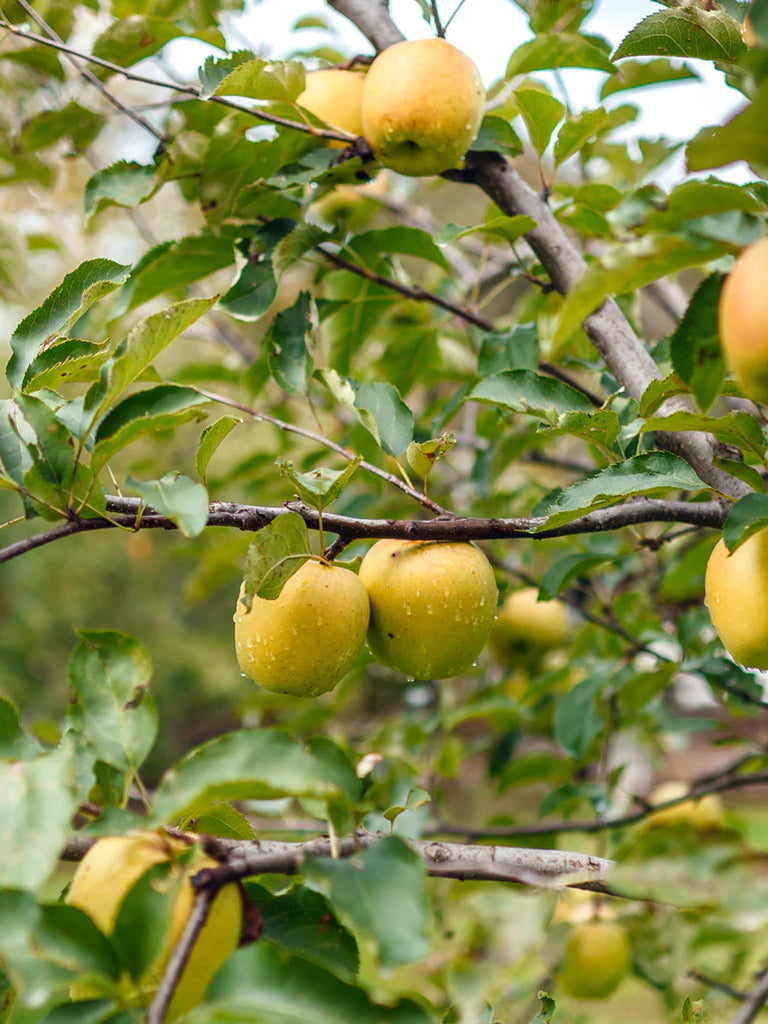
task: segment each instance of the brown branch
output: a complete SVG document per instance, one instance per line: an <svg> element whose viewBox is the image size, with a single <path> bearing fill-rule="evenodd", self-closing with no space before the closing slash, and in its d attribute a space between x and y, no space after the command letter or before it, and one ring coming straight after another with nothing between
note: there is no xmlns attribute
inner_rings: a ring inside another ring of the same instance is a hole
<svg viewBox="0 0 768 1024"><path fill-rule="evenodd" d="M357 457L342 445L332 440L323 434L312 431L218 394L197 388L198 393L211 400L239 410L251 416L255 419L271 423L283 431L299 435L333 451L347 461L352 461ZM447 514L447 510L419 491L411 487L402 479L362 459L359 464L361 469L376 476L399 489L408 496L436 515Z"/></svg>
<svg viewBox="0 0 768 1024"><path fill-rule="evenodd" d="M492 322L478 314L418 285L407 285L348 260L322 245L314 247L333 264L367 280L387 288L415 301L431 303L478 327L487 332L495 332L499 330ZM544 372L564 382L585 396L595 408L599 408L604 404L602 399L591 392L560 369L547 362L541 362L538 367Z"/></svg>
<svg viewBox="0 0 768 1024"><path fill-rule="evenodd" d="M354 24L372 44L378 52L395 43L401 41L405 38L389 15L389 0L328 0L328 4Z"/></svg>
<svg viewBox="0 0 768 1024"><path fill-rule="evenodd" d="M208 883L203 887L197 888L192 909L181 935L172 952L156 992L146 1015L146 1024L164 1024L170 1004L198 937L208 917L213 902L221 887L220 884ZM212 871L207 871L206 876L212 875Z"/></svg>
<svg viewBox="0 0 768 1024"><path fill-rule="evenodd" d="M430 520L362 519L323 513L324 529L349 541L359 539L397 538L412 540L443 540L542 539L616 530L632 525L651 522L684 522L703 527L721 528L726 512L716 503L694 503L642 499L590 513L559 527L545 530L546 517L494 519L445 516ZM37 548L74 534L113 528L123 528L132 532L141 529L177 530L176 525L169 519L148 508L137 518L143 506L139 498L109 497L106 502L110 518L75 519L47 531L11 544L0 550L0 564ZM293 512L300 514L310 529L319 529L319 518L316 511L295 500L281 507L244 505L232 502L214 502L210 504L206 527L228 527L250 532L257 532L278 516Z"/></svg>
<svg viewBox="0 0 768 1024"><path fill-rule="evenodd" d="M38 44L47 46L69 55L102 67L131 81L170 90L200 100L202 90L193 86L186 86L134 73L115 63L82 52L66 45L60 41L31 33L16 27L3 18L3 24L6 30L16 36ZM340 141L351 145L356 138L349 133L336 130L317 128L305 122L294 121L265 111L259 108L245 106L222 96L209 96L206 101L220 104L234 110L251 116L260 121L300 131L323 139ZM153 127L148 126L154 135L158 134Z"/></svg>
<svg viewBox="0 0 768 1024"><path fill-rule="evenodd" d="M731 775L734 765L715 776L694 783L685 795L652 805L648 804L633 812L617 817L602 819L565 820L504 826L482 826L476 827L440 822L431 827L429 834L463 836L476 839L493 838L516 838L552 835L563 833L580 833L591 834L624 827L639 823L654 813L712 794L757 785L768 784L768 769L748 775Z"/></svg>
<svg viewBox="0 0 768 1024"><path fill-rule="evenodd" d="M768 969L761 973L758 981L746 995L743 1002L731 1020L731 1024L750 1024L758 1015L768 999Z"/></svg>

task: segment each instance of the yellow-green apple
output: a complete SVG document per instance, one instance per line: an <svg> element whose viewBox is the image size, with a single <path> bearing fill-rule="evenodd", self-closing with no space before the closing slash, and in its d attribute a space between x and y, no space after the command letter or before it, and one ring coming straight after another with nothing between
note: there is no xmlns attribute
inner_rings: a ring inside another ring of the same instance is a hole
<svg viewBox="0 0 768 1024"><path fill-rule="evenodd" d="M192 910L195 894L190 878L202 868L215 866L215 862L198 848L191 859L181 866L178 856L189 851L190 842L174 838L160 831L139 831L123 835L102 837L90 848L78 865L67 893L66 902L86 912L101 931L108 935L113 932L120 908L128 893L146 872L156 865L167 864L167 875L161 884L176 887L170 918L159 954L138 986L127 977L120 982L128 1003L147 1002L154 993L173 949L180 937ZM204 999L209 984L228 956L237 948L241 934L243 906L239 887L232 883L224 886L216 896L173 995L166 1018L170 1022L185 1014ZM77 999L92 998L98 995L94 985L74 983L71 996Z"/></svg>
<svg viewBox="0 0 768 1024"><path fill-rule="evenodd" d="M477 135L482 117L485 93L478 70L470 58L442 38L430 38L397 43L384 50L374 61L365 79L362 101L362 132L378 161L403 175L418 176L437 174L454 167L471 146Z"/></svg>
<svg viewBox="0 0 768 1024"><path fill-rule="evenodd" d="M725 362L747 396L755 401L768 402L768 289L765 284L768 279L768 236L746 248L740 255L722 287L718 313L720 338Z"/></svg>
<svg viewBox="0 0 768 1024"><path fill-rule="evenodd" d="M575 998L594 999L606 998L612 994L629 970L631 963L630 948L626 930L618 923L603 921L592 921L577 925L572 929L567 942L560 977L560 981L564 991Z"/></svg>
<svg viewBox="0 0 768 1024"><path fill-rule="evenodd" d="M768 535L768 528L754 534L734 551L730 553L722 538L715 546L708 560L705 576L705 601L713 624L724 646L734 660L747 667L768 669Z"/></svg>
<svg viewBox="0 0 768 1024"><path fill-rule="evenodd" d="M724 819L724 806L718 794L710 793L696 799L688 800L654 812L643 822L644 827L651 828L682 824L688 824L698 831L706 831L721 827ZM673 780L661 784L650 793L649 801L652 805L661 804L687 795L690 787L682 781Z"/></svg>
<svg viewBox="0 0 768 1024"><path fill-rule="evenodd" d="M567 641L569 634L569 621L566 606L559 600L538 601L538 588L529 587L509 593L502 604L489 637L489 647L500 663L512 666L537 660L545 651L563 646Z"/></svg>
<svg viewBox="0 0 768 1024"><path fill-rule="evenodd" d="M234 618L236 655L242 672L267 690L312 698L328 691L348 672L364 645L369 621L369 604L367 592L357 575L345 568L311 560L304 563L285 584L278 598L271 600L254 597L249 611L245 606L241 589Z"/></svg>
<svg viewBox="0 0 768 1024"><path fill-rule="evenodd" d="M368 644L376 660L411 677L423 679L437 679L455 675L468 668L479 655L493 622L497 603L497 590L493 571L485 555L473 544L462 542L428 542L388 539L377 542L364 557L360 570L360 579L369 593L371 611Z"/></svg>
<svg viewBox="0 0 768 1024"><path fill-rule="evenodd" d="M306 75L305 88L295 101L330 126L357 136L362 135L361 107L363 88L366 75L362 72L342 69L329 68L310 72ZM348 144L332 139L328 144L334 148L343 148Z"/></svg>

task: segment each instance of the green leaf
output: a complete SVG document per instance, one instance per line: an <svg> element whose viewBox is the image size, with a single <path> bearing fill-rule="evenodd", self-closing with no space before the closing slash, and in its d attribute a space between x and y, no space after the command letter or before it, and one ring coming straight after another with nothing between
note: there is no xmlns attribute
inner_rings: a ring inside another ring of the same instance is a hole
<svg viewBox="0 0 768 1024"><path fill-rule="evenodd" d="M245 729L216 738L191 751L174 767L165 773L158 787L153 808L153 820L159 824L183 821L197 816L223 801L254 799L274 799L287 796L326 798L339 792L337 786L322 763L282 733L267 729Z"/></svg>
<svg viewBox="0 0 768 1024"><path fill-rule="evenodd" d="M305 562L311 552L311 547L306 523L298 513L290 512L278 516L257 533L248 550L244 575L245 592L241 599L246 608L250 608L251 602L254 595L267 600L274 600L279 596L285 583Z"/></svg>
<svg viewBox="0 0 768 1024"><path fill-rule="evenodd" d="M48 76L62 82L66 77L59 58L59 54L47 46L42 45L25 45L22 49L12 50L5 50L0 52L0 59L24 67L30 67L37 76Z"/></svg>
<svg viewBox="0 0 768 1024"><path fill-rule="evenodd" d="M618 73L607 79L601 88L600 95L601 101L610 95L623 91L683 80L699 80L699 76L687 63L680 64L665 58L658 58L654 60L626 60L616 69Z"/></svg>
<svg viewBox="0 0 768 1024"><path fill-rule="evenodd" d="M184 35L184 31L171 20L139 14L132 14L112 23L96 40L93 46L93 55L124 67L128 67L156 53L170 40Z"/></svg>
<svg viewBox="0 0 768 1024"><path fill-rule="evenodd" d="M56 390L64 383L90 382L98 376L98 371L109 354L109 350L104 346L91 342L68 338L44 348L31 362L25 373L22 390L27 394L45 389Z"/></svg>
<svg viewBox="0 0 768 1024"><path fill-rule="evenodd" d="M377 945L380 963L384 969L421 960L430 948L429 913L425 890L425 868L423 862L399 837L389 836L378 841L360 854L344 860L314 860L308 865L307 876L315 885L324 883L333 904L356 929L373 938ZM395 891L399 898L393 902L391 895Z"/></svg>
<svg viewBox="0 0 768 1024"><path fill-rule="evenodd" d="M3 823L3 842L0 854L0 886L34 891L44 884L55 867L61 850L70 832L71 818L79 805L74 786L74 761L72 745L65 741L56 749L28 760L0 762L0 819Z"/></svg>
<svg viewBox="0 0 768 1024"><path fill-rule="evenodd" d="M95 443L91 458L91 467L94 473L98 472L115 453L142 436L174 428L193 419L199 419L205 415L198 407L209 404L209 399L199 393L196 389L172 384L161 384L130 395L113 407L100 423L95 436Z"/></svg>
<svg viewBox="0 0 768 1024"><path fill-rule="evenodd" d="M70 433L60 422L46 403L37 397L17 393L15 403L34 432L35 440L28 447L42 479L55 489L57 500L63 507L66 503L75 468L75 454Z"/></svg>
<svg viewBox="0 0 768 1024"><path fill-rule="evenodd" d="M734 410L721 417L711 417L685 411L676 412L666 417L657 417L647 420L643 427L644 431L659 430L675 432L680 431L699 431L710 432L720 441L762 458L765 454L766 442L759 424L753 415L743 410Z"/></svg>
<svg viewBox="0 0 768 1024"><path fill-rule="evenodd" d="M528 131L531 143L540 156L546 150L555 127L562 120L565 110L564 105L547 92L540 89L526 88L521 88L514 91L513 96Z"/></svg>
<svg viewBox="0 0 768 1024"><path fill-rule="evenodd" d="M201 834L234 839L240 841L257 839L257 835L253 827L245 816L230 804L222 802L213 806L190 823L193 830Z"/></svg>
<svg viewBox="0 0 768 1024"><path fill-rule="evenodd" d="M685 394L687 390L685 384L676 373L672 372L661 378L653 378L646 387L638 403L638 414L642 417L650 417L668 398L680 394Z"/></svg>
<svg viewBox="0 0 768 1024"><path fill-rule="evenodd" d="M78 908L59 903L51 905L44 905L39 908L39 917L31 933L31 945L42 959L80 973L94 973L116 981L119 975L119 969L115 952L109 940L99 929L85 912Z"/></svg>
<svg viewBox="0 0 768 1024"><path fill-rule="evenodd" d="M550 565L542 577L539 589L539 599L544 601L554 598L559 594L575 579L608 562L614 561L613 556L578 553L565 556L557 560Z"/></svg>
<svg viewBox="0 0 768 1024"><path fill-rule="evenodd" d="M0 695L0 760L26 759L33 756L41 751L37 741L23 732L17 706L9 699Z"/></svg>
<svg viewBox="0 0 768 1024"><path fill-rule="evenodd" d="M533 229L536 225L535 221L527 216L507 216L496 214L476 225L467 227L451 223L441 230L436 237L440 244L452 243L477 233L490 237L502 238L508 242L512 242Z"/></svg>
<svg viewBox="0 0 768 1024"><path fill-rule="evenodd" d="M324 968L349 981L354 980L359 968L359 954L354 937L338 920L330 903L323 895L303 885L295 885L286 893L276 895L254 882L246 882L246 891L261 913L264 923L264 937L287 952L298 955Z"/></svg>
<svg viewBox="0 0 768 1024"><path fill-rule="evenodd" d="M595 69L613 75L617 70L610 60L610 48L604 40L596 36L589 36L568 32L559 32L551 34L541 34L517 47L510 57L505 74L505 79L509 81L520 75L526 75L536 71L570 67Z"/></svg>
<svg viewBox="0 0 768 1024"><path fill-rule="evenodd" d="M544 992L539 992L538 996L540 1003L540 1008L535 1017L532 1019L531 1024L551 1024L556 1011L556 1001Z"/></svg>
<svg viewBox="0 0 768 1024"><path fill-rule="evenodd" d="M601 256L601 263L592 263L567 295L560 309L559 321L554 340L558 344L566 341L578 330L582 323L611 294L621 294L634 291L656 280L691 266L700 266L733 250L731 244L710 239L667 234L661 235L649 235L634 242L624 243Z"/></svg>
<svg viewBox="0 0 768 1024"><path fill-rule="evenodd" d="M360 463L362 457L358 456L347 465L344 470L336 471L323 467L317 468L306 473L295 473L292 463L280 459L276 460L283 474L289 478L297 489L301 498L305 503L322 511L338 498Z"/></svg>
<svg viewBox="0 0 768 1024"><path fill-rule="evenodd" d="M471 150L481 152L499 152L511 157L519 156L523 151L523 143L512 126L506 119L490 114L483 117L478 135L472 145Z"/></svg>
<svg viewBox="0 0 768 1024"><path fill-rule="evenodd" d="M182 883L181 876L176 877L174 884L170 884L169 864L163 863L149 867L130 888L120 904L112 933L112 942L119 955L122 967L126 968L132 979L137 983L144 977L152 965L157 963L169 928L173 905Z"/></svg>
<svg viewBox="0 0 768 1024"><path fill-rule="evenodd" d="M768 526L768 496L761 494L750 494L740 499L731 509L725 521L723 529L723 540L730 551L735 551L739 546L756 533Z"/></svg>
<svg viewBox="0 0 768 1024"><path fill-rule="evenodd" d="M409 255L423 259L449 271L449 265L443 253L428 232L416 227L395 227L372 230L354 236L348 243L349 249L358 254L363 261L370 266L377 264L383 255L394 253Z"/></svg>
<svg viewBox="0 0 768 1024"><path fill-rule="evenodd" d="M24 123L19 136L19 144L28 151L35 152L47 148L63 138L70 139L74 151L82 151L92 144L105 122L105 117L83 107L72 100L59 110L45 110Z"/></svg>
<svg viewBox="0 0 768 1024"><path fill-rule="evenodd" d="M208 234L189 236L176 241L164 242L147 252L134 267L119 296L115 316L121 315L139 306L160 294L177 291L215 272L231 265L233 260L233 249L231 239Z"/></svg>
<svg viewBox="0 0 768 1024"><path fill-rule="evenodd" d="M351 386L354 397L353 407L361 423L372 435L376 441L387 453L396 457L403 455L413 437L414 421L413 413L404 403L395 387L390 384L381 382L366 384L349 379L347 383Z"/></svg>
<svg viewBox="0 0 768 1024"><path fill-rule="evenodd" d="M479 377L487 377L507 370L522 369L533 371L537 368L539 351L538 332L535 324L515 324L508 333L488 333L483 338L478 359L477 372Z"/></svg>
<svg viewBox="0 0 768 1024"><path fill-rule="evenodd" d="M313 361L306 342L307 335L311 329L310 308L310 296L308 292L301 292L295 304L276 315L265 339L267 349L270 372L279 386L289 394L306 395L313 370Z"/></svg>
<svg viewBox="0 0 768 1024"><path fill-rule="evenodd" d="M149 689L151 662L148 652L136 639L114 631L94 631L78 630L79 641L68 661L68 682L75 692L75 700L70 709L70 720L74 729L87 740L97 758L123 771L135 771L143 762L154 744L158 727L157 713Z"/></svg>
<svg viewBox="0 0 768 1024"><path fill-rule="evenodd" d="M708 409L718 394L726 373L719 337L718 318L718 304L723 281L722 273L714 273L704 280L693 295L683 318L679 323L670 340L670 351L674 369L694 394L700 408L704 411Z"/></svg>
<svg viewBox="0 0 768 1024"><path fill-rule="evenodd" d="M691 172L720 167L741 160L747 161L748 165L762 175L768 167L768 140L763 129L768 113L768 81L758 88L749 104L723 125L702 128L686 146L687 170Z"/></svg>
<svg viewBox="0 0 768 1024"><path fill-rule="evenodd" d="M531 784L544 782L550 786L554 784L559 785L563 780L564 763L562 759L550 753L534 753L515 757L503 770L498 780L497 791L501 793L516 786L526 786Z"/></svg>
<svg viewBox="0 0 768 1024"><path fill-rule="evenodd" d="M160 480L148 481L139 481L129 475L126 481L126 487L141 495L145 502L162 515L174 522L182 534L187 537L194 537L201 533L207 524L208 514L208 494L204 485L174 471L164 474Z"/></svg>
<svg viewBox="0 0 768 1024"><path fill-rule="evenodd" d="M91 414L92 422L99 418L121 393L140 376L161 352L185 330L207 312L216 301L215 297L206 299L192 299L179 302L140 321L120 344L113 355L102 369L100 381L91 386L86 394L84 406L85 412Z"/></svg>
<svg viewBox="0 0 768 1024"><path fill-rule="evenodd" d="M586 755L592 742L603 730L605 722L597 707L597 698L605 685L605 679L598 677L581 681L560 698L555 708L553 720L554 738L563 750L571 756L580 760Z"/></svg>
<svg viewBox="0 0 768 1024"><path fill-rule="evenodd" d="M303 64L296 60L283 61L255 58L239 64L217 83L210 93L208 90L214 79L214 69L209 67L209 61L204 65L201 75L206 99L210 96L238 96L255 99L293 101L303 92L305 83L305 69Z"/></svg>
<svg viewBox="0 0 768 1024"><path fill-rule="evenodd" d="M584 395L569 385L526 369L503 371L487 378L476 385L469 394L469 399L496 406L510 412L523 412L546 419L571 411L592 412L592 405Z"/></svg>
<svg viewBox="0 0 768 1024"><path fill-rule="evenodd" d="M339 979L335 974L284 950L265 937L258 942L246 947L230 957L216 977L207 997L207 1009L199 1010L190 1016L190 1024L221 1024L235 1020L240 1024L264 1024L265 1020L279 1020L281 1024L339 1024L342 1020L359 1024L435 1024L435 1018L418 1004L409 1000L402 1000L389 1005L376 1004L362 988Z"/></svg>
<svg viewBox="0 0 768 1024"><path fill-rule="evenodd" d="M253 60L256 55L251 51L244 50L230 53L223 57L217 58L212 56L208 57L198 70L198 77L201 84L201 98L206 101L213 95L218 85L222 82L237 68Z"/></svg>
<svg viewBox="0 0 768 1024"><path fill-rule="evenodd" d="M23 486L24 473L31 463L31 458L27 445L33 443L34 437L27 437L23 447L19 434L23 428L18 422L18 412L14 403L9 400L0 400L0 470L19 487Z"/></svg>
<svg viewBox="0 0 768 1024"><path fill-rule="evenodd" d="M241 417L230 415L223 415L202 431L195 458L195 467L198 474L207 485L207 469L213 455L223 441L236 426L243 421Z"/></svg>
<svg viewBox="0 0 768 1024"><path fill-rule="evenodd" d="M551 529L576 519L587 512L617 504L620 499L642 494L653 494L667 490L700 491L706 487L686 461L668 452L652 452L631 458L625 461L594 472L560 492L542 514L547 515L547 522L539 529Z"/></svg>
<svg viewBox="0 0 768 1024"><path fill-rule="evenodd" d="M437 461L449 452L455 445L455 434L444 434L424 442L411 441L406 450L406 456L409 464L416 474L425 480L429 476Z"/></svg>
<svg viewBox="0 0 768 1024"><path fill-rule="evenodd" d="M136 207L151 197L161 183L155 176L155 169L153 165L143 165L125 160L121 160L95 173L86 184L84 192L84 209L87 218L110 206Z"/></svg>
<svg viewBox="0 0 768 1024"><path fill-rule="evenodd" d="M21 387L26 369L32 362L42 344L58 333L67 334L76 320L97 301L116 288L126 279L130 268L107 259L97 259L84 262L75 270L68 274L48 298L18 325L11 339L12 355L7 367L8 380L12 386Z"/></svg>
<svg viewBox="0 0 768 1024"><path fill-rule="evenodd" d="M651 56L684 57L725 62L736 62L745 51L738 24L731 16L720 10L709 11L695 6L689 6L682 8L674 8L652 14L645 18L629 32L613 55L613 61L626 57Z"/></svg>
<svg viewBox="0 0 768 1024"><path fill-rule="evenodd" d="M607 122L607 114L603 107L584 111L574 116L569 116L560 129L554 148L554 154L555 166L558 166L585 146L587 142L602 131Z"/></svg>

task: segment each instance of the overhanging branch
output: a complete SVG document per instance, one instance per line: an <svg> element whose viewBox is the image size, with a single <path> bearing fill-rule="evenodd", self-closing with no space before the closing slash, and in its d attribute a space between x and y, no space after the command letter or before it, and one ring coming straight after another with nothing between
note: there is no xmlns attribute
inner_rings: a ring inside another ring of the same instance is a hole
<svg viewBox="0 0 768 1024"><path fill-rule="evenodd" d="M690 502L640 498L618 506L589 513L559 527L545 530L546 517L490 518L441 516L431 520L363 519L323 513L324 532L336 534L344 540L394 538L409 540L461 540L528 539L539 540L557 537L610 531L648 523L676 522L717 529L721 529L727 512L716 502ZM143 507L139 498L107 497L108 518L74 519L50 530L11 544L0 550L0 564L37 548L71 535L113 528L122 528L131 532L148 529L177 530L175 523L148 507ZM311 529L319 529L319 518L316 510L296 500L279 507L244 505L232 502L213 502L209 507L207 527L227 527L255 533L281 515L296 511Z"/></svg>

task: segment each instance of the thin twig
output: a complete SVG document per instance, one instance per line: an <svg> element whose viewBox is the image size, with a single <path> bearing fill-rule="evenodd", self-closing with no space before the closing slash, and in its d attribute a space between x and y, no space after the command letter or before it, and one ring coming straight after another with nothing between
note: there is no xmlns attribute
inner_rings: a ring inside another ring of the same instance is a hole
<svg viewBox="0 0 768 1024"><path fill-rule="evenodd" d="M198 388L198 392L211 400L239 410L258 420L269 422L285 432L293 433L306 438L336 453L347 461L354 461L356 455L323 434L309 430L221 395ZM376 476L399 489L408 496L436 515L446 515L448 511L419 491L411 487L400 478L362 459L359 464L361 469Z"/></svg>
<svg viewBox="0 0 768 1024"><path fill-rule="evenodd" d="M747 994L742 1004L732 1018L731 1024L750 1024L756 1018L768 999L768 970L764 970L760 976L759 980Z"/></svg>
<svg viewBox="0 0 768 1024"><path fill-rule="evenodd" d="M101 81L87 68L80 64L78 58L86 59L84 55L75 53L64 48L63 41L42 16L38 14L26 0L18 0L19 4L25 11L41 28L49 38L41 41L62 49L78 73L99 91L109 103L149 133L160 143L165 142L165 136L160 132L148 121L138 113L127 106L117 97L113 95ZM5 22L6 28L14 34L19 35L9 24Z"/></svg>
<svg viewBox="0 0 768 1024"><path fill-rule="evenodd" d="M747 994L735 989L730 985L696 969L688 969L687 976L694 980L698 981L710 988L720 991L737 1001L742 1001L747 998Z"/></svg>
<svg viewBox="0 0 768 1024"><path fill-rule="evenodd" d="M768 784L768 769L748 775L729 775L734 769L732 765L717 777L710 777L710 781L694 783L688 792L679 797L651 805L647 804L636 811L620 816L604 819L564 820L504 826L472 826L442 822L435 823L429 830L429 835L451 835L477 839L492 838L516 838L551 835L562 833L598 833L639 823L654 813L712 794L759 785Z"/></svg>
<svg viewBox="0 0 768 1024"><path fill-rule="evenodd" d="M69 55L97 65L123 77L127 80L170 90L199 100L203 98L201 89L137 74L113 62L84 53L56 40L25 31L3 19L3 24L7 31L16 36L38 44L48 46ZM349 133L330 129L322 129L303 122L291 120L265 111L260 108L249 107L221 96L206 97L206 101L216 103L253 117L258 120L303 132L319 138L340 141L351 144L355 141L355 137ZM156 134L155 130L150 126L151 133Z"/></svg>

